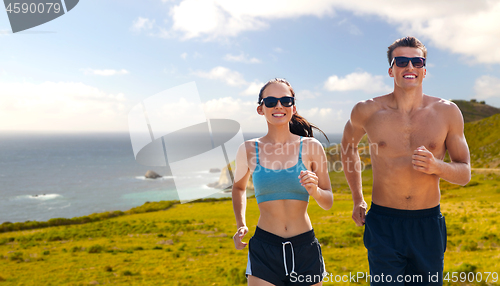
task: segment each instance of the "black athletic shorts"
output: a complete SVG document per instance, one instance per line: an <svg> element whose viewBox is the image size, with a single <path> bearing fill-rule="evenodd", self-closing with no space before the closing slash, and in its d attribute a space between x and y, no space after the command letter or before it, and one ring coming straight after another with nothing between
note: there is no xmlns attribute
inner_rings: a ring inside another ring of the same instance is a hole
<svg viewBox="0 0 500 286"><path fill-rule="evenodd" d="M373 203L365 218L364 244L368 251L368 258L370 270L371 285L443 285L443 279L444 253L446 249L447 240L445 218L441 214L439 205L433 208L418 210L401 210L380 206Z"/></svg>
<svg viewBox="0 0 500 286"><path fill-rule="evenodd" d="M312 285L321 282L326 273L320 245L316 238L313 230L288 238L283 238L257 227L254 236L250 239L249 244L248 260L246 274L254 276L279 286L292 285Z"/></svg>

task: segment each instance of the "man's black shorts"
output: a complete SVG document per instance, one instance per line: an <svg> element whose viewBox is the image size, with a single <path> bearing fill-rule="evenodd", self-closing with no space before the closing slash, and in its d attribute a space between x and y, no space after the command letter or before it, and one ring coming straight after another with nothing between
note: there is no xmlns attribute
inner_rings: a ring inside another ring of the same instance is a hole
<svg viewBox="0 0 500 286"><path fill-rule="evenodd" d="M446 249L447 237L445 219L441 214L439 205L433 208L418 210L401 210L380 206L373 203L366 216L365 221L364 244L368 251L368 257L371 279L371 285L404 285L443 285L443 279L444 253Z"/></svg>

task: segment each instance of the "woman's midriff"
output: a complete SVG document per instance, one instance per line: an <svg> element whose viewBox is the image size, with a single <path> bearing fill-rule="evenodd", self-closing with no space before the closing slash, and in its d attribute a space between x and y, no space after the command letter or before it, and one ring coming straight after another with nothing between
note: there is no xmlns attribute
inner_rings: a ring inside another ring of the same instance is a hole
<svg viewBox="0 0 500 286"><path fill-rule="evenodd" d="M259 204L260 215L259 220L257 225L262 229L281 237L286 238L295 236L311 230L312 226L307 211L308 202L296 200L276 200L272 201L263 202Z"/></svg>

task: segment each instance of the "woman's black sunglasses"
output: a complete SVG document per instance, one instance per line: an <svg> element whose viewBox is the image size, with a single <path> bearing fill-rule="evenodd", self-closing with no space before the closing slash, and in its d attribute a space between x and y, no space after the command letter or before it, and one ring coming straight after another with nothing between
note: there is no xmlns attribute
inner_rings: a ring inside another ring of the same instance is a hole
<svg viewBox="0 0 500 286"><path fill-rule="evenodd" d="M421 57L415 57L411 58L405 57L394 57L391 62L391 68L395 62L396 66L397 66L402 68L407 66L410 60L412 62L412 66L415 68L421 68L425 66L426 60L425 58Z"/></svg>
<svg viewBox="0 0 500 286"><path fill-rule="evenodd" d="M285 107L290 107L294 105L294 97L283 97L279 98L271 97L265 97L267 98L263 98L259 104L259 105L263 103L262 102L264 103L266 107L271 108L276 106L278 102L279 101L280 101L282 106Z"/></svg>

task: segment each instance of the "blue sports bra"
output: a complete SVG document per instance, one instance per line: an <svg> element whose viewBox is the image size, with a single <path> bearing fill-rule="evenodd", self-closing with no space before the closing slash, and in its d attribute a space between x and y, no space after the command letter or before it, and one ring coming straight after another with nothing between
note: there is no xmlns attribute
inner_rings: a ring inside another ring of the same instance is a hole
<svg viewBox="0 0 500 286"><path fill-rule="evenodd" d="M295 166L288 168L275 170L266 168L260 165L259 156L258 141L255 142L256 152L256 167L252 175L256 199L258 203L275 200L289 199L294 200L309 201L309 195L306 189L302 186L298 177L301 171L308 170L303 163L301 155L302 151L302 137L300 137L300 146L298 162Z"/></svg>

